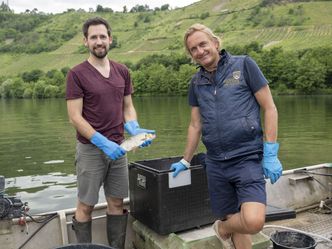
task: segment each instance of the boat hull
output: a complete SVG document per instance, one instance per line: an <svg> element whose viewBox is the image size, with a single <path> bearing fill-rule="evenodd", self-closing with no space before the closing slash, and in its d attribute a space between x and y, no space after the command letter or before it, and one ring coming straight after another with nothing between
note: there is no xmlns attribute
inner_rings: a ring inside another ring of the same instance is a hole
<svg viewBox="0 0 332 249"><path fill-rule="evenodd" d="M332 183L331 177L325 175L332 174L332 164L321 164L318 165L285 171L279 181L273 185L267 182L267 186L268 204L273 206L287 208L296 210L297 212L313 206L330 197L331 193ZM52 213L42 214L55 217L44 225L34 222L29 217L27 220L27 225L21 225L18 219L0 221L0 245L5 245L5 249L16 249L18 248L31 249L41 248L39 249L56 248L68 244L75 244L76 240L75 235L71 228L72 222L71 220L74 213L75 209L67 209ZM185 248L196 248L189 245L194 245L194 241L201 240L211 244L216 243L220 247L210 226L206 226L198 229L197 228L182 232L159 237L160 236L152 231L148 233L156 237L151 239L155 241L157 237L162 240L163 247L155 247L153 248L169 249L169 236L177 236L177 240L186 239L187 243L182 243ZM106 203L96 205L93 213L92 234L94 243L107 245L106 226ZM142 224L137 223L133 217L129 216L129 220L127 228L126 249L133 248L133 242L140 249L139 244L142 244L142 231L140 236L138 230L149 229ZM125 204L129 209L129 199L125 199ZM39 219L36 215L34 218Z"/></svg>

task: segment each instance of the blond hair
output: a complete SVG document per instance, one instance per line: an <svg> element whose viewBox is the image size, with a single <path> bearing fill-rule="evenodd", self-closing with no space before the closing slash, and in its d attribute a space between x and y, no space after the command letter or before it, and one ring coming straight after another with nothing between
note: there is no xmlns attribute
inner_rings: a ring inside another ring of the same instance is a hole
<svg viewBox="0 0 332 249"><path fill-rule="evenodd" d="M190 56L191 54L188 47L187 42L188 37L194 33L195 32L200 31L204 33L213 41L217 42L218 46L219 49L221 45L221 39L211 31L211 29L202 24L198 23L196 23L189 27L185 33L184 38L184 43L186 51Z"/></svg>

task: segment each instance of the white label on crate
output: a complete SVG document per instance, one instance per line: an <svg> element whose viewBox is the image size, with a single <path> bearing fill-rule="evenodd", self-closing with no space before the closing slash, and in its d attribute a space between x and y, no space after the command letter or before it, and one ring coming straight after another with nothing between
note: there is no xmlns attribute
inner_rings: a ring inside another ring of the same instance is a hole
<svg viewBox="0 0 332 249"><path fill-rule="evenodd" d="M146 189L146 177L144 175L138 174L137 175L137 186L142 187L140 188Z"/></svg>
<svg viewBox="0 0 332 249"><path fill-rule="evenodd" d="M183 170L185 171L181 171L176 177L173 177L173 172L168 173L169 184L169 188L173 188L183 186L190 185L191 183L191 170Z"/></svg>

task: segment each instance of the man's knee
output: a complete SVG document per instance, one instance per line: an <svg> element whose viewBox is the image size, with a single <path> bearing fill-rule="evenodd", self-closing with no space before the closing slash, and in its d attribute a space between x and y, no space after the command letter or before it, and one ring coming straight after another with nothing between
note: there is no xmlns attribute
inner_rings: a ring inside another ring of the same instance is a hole
<svg viewBox="0 0 332 249"><path fill-rule="evenodd" d="M75 217L76 219L81 222L87 221L91 219L91 216L94 206L91 206L83 203L79 201L78 200L77 210L76 208Z"/></svg>
<svg viewBox="0 0 332 249"><path fill-rule="evenodd" d="M244 217L244 218L243 222L245 226L248 233L249 234L255 234L261 231L262 230L265 223L265 215L250 215L252 216L248 216Z"/></svg>
<svg viewBox="0 0 332 249"><path fill-rule="evenodd" d="M265 205L260 203L256 203L252 202L253 203L246 203L242 205L241 210L241 215L242 223L249 234L253 234L257 233L262 230L263 227L265 223Z"/></svg>
<svg viewBox="0 0 332 249"><path fill-rule="evenodd" d="M106 198L108 206L108 210L107 213L110 214L114 214L114 215L118 214L122 214L123 212L123 207L124 207L123 203L123 199L119 198L109 197Z"/></svg>

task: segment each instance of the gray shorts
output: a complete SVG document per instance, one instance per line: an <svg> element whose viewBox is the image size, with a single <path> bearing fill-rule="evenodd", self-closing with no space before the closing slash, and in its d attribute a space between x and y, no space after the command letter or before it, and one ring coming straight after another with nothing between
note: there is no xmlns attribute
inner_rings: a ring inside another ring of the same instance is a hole
<svg viewBox="0 0 332 249"><path fill-rule="evenodd" d="M78 192L78 199L85 204L92 206L98 203L99 191L103 183L104 192L106 197L127 198L129 190L128 183L128 161L126 155L114 161L109 158L100 150L95 146L91 144L84 144L77 141L75 162L76 168Z"/></svg>

